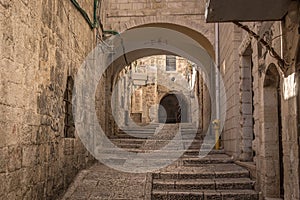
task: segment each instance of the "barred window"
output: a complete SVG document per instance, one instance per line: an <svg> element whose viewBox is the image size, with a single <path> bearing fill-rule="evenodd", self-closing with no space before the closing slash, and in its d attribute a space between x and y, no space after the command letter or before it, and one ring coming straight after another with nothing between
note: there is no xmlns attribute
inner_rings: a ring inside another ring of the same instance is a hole
<svg viewBox="0 0 300 200"><path fill-rule="evenodd" d="M166 58L166 71L176 71L176 56L171 55L167 55Z"/></svg>

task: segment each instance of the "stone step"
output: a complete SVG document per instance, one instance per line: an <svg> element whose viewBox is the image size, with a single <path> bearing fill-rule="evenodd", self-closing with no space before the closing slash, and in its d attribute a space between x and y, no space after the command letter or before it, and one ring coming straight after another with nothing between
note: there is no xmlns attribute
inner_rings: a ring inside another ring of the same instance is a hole
<svg viewBox="0 0 300 200"><path fill-rule="evenodd" d="M207 156L203 158L199 158L198 156L192 157L184 157L183 156L182 161L185 166L195 166L205 164L212 164L229 163L233 163L233 159L225 155L219 154L218 156L217 154L215 155L211 154L213 155L207 155Z"/></svg>
<svg viewBox="0 0 300 200"><path fill-rule="evenodd" d="M127 139L130 138L134 139L135 138L149 138L153 137L154 133L145 133L147 134L140 133L135 133L130 135L125 133L120 133L114 136L111 136L111 138Z"/></svg>
<svg viewBox="0 0 300 200"><path fill-rule="evenodd" d="M153 179L206 179L227 178L249 178L249 171L244 168L233 163L229 164L204 164L197 166L185 166L167 168L163 170L156 172L152 174Z"/></svg>
<svg viewBox="0 0 300 200"><path fill-rule="evenodd" d="M194 135L183 134L182 137L182 139L185 139L189 140L187 139L194 140L198 140L203 141L203 140L205 136L198 135L194 136Z"/></svg>
<svg viewBox="0 0 300 200"><path fill-rule="evenodd" d="M225 173L223 172L216 172L208 171L200 173L198 172L188 171L184 171L182 172L167 172L153 173L152 175L153 179L207 179L226 178L248 178L249 176L249 172L247 171L230 171Z"/></svg>
<svg viewBox="0 0 300 200"><path fill-rule="evenodd" d="M183 135L179 138L182 140L187 143L187 142L191 143L192 141L192 144L197 145L202 145L203 143L203 140L201 139L196 138L198 137L192 137L191 135L191 137ZM115 141L125 139L125 140L128 139L133 139L133 140L135 139L141 141L139 140L144 140L147 138L134 138L136 137L128 138L122 138L122 136L130 136L132 135L124 134L119 134L117 135L108 137L112 140L117 140ZM174 138L169 136L167 137L163 137L163 134L162 137L155 137L155 140L169 140ZM208 143L204 143L204 144L208 145ZM144 135L142 134L137 134L139 135ZM132 134L135 135L136 135L136 134Z"/></svg>
<svg viewBox="0 0 300 200"><path fill-rule="evenodd" d="M147 125L145 126L127 126L119 127L119 130L130 130L145 129L143 130L148 129L155 129L159 126L153 125Z"/></svg>
<svg viewBox="0 0 300 200"><path fill-rule="evenodd" d="M194 133L199 133L200 134L199 130L195 129L181 129L182 134L183 133L187 133L188 134L189 133L193 134Z"/></svg>
<svg viewBox="0 0 300 200"><path fill-rule="evenodd" d="M144 128L154 128L159 127L160 124L156 123L151 123L153 124L138 125L132 125L122 126L118 128L120 129L129 129Z"/></svg>
<svg viewBox="0 0 300 200"><path fill-rule="evenodd" d="M123 149L123 148L127 148L131 149L136 148L140 148L142 144L134 143L118 143L114 145L116 145L116 146Z"/></svg>
<svg viewBox="0 0 300 200"><path fill-rule="evenodd" d="M120 150L120 152L125 151L138 153L142 153L149 152L149 150L145 150L141 148L122 148L122 150ZM189 149L185 150L184 156L187 157L194 156L198 156L199 154L199 149ZM102 153L108 153L106 154L112 153L116 153L117 151L118 150L114 149L104 148L106 149L102 149ZM211 150L208 154L208 155L217 154L223 154L223 150ZM170 151L164 150L161 152L166 153L171 153L173 152L172 150Z"/></svg>
<svg viewBox="0 0 300 200"><path fill-rule="evenodd" d="M150 129L144 129L141 128L137 129L127 129L119 130L119 132L122 132L120 133L125 132L155 132L156 130L156 128Z"/></svg>
<svg viewBox="0 0 300 200"><path fill-rule="evenodd" d="M135 139L133 138L141 139L145 139L155 137L155 139L160 140L158 139L164 140L168 139L169 140L174 138L174 136L166 136L162 133L158 135L156 135L153 133L129 133L131 134L123 133L119 133L113 136L110 136L111 139ZM190 134L182 134L180 138L183 140L193 140L196 142L201 142L202 144L203 138L198 135L197 136Z"/></svg>
<svg viewBox="0 0 300 200"><path fill-rule="evenodd" d="M125 132L120 132L115 136L120 136L118 137L125 135L127 135L137 137L139 135L151 135L151 136L155 134L155 131L127 131Z"/></svg>
<svg viewBox="0 0 300 200"><path fill-rule="evenodd" d="M200 148L198 147L190 147L186 150L185 154L187 157L190 156L198 156L199 154ZM206 155L219 154L224 154L224 150L207 149L202 149L202 153L203 151Z"/></svg>
<svg viewBox="0 0 300 200"><path fill-rule="evenodd" d="M155 136L158 140L159 138L164 139L166 138L166 134L162 133L155 134L155 132L137 131L127 131L126 133L124 132L120 132L114 136L111 136L111 138L150 138L155 135ZM205 135L201 135L199 134L195 135L195 133L188 133L182 132L181 134L181 138L187 140L193 140L195 139L200 140L202 141L204 139ZM167 136L169 140L170 139L169 136Z"/></svg>
<svg viewBox="0 0 300 200"><path fill-rule="evenodd" d="M210 144L206 144L201 141L193 141L192 143L188 143L188 141L185 143L190 144L189 147L190 149L195 148L200 149L200 147L206 149L212 148L211 147L211 145Z"/></svg>
<svg viewBox="0 0 300 200"><path fill-rule="evenodd" d="M136 143L136 142L140 143L146 141L146 140L161 141L167 141L170 139L160 139L160 138L158 139L154 138L156 139L151 138L147 139L143 138L111 138L110 137L111 141L121 142L125 141L123 142L131 142ZM203 144L201 140L185 139L179 139L181 140L185 143L191 143L199 145Z"/></svg>
<svg viewBox="0 0 300 200"><path fill-rule="evenodd" d="M180 152L177 151L176 153L175 151L171 153L157 152L153 152L155 153L145 155L145 158L147 155L147 159L150 160L162 160L175 159L177 160L180 156ZM128 154L128 152L116 151L114 152L107 152L109 153L103 152L99 153L103 158L112 159L125 159L125 158ZM143 156L143 154L138 155L141 156Z"/></svg>
<svg viewBox="0 0 300 200"><path fill-rule="evenodd" d="M131 131L129 130L154 130L158 128L161 130L169 130L171 129L176 130L179 128L177 127L161 127L155 126L157 127L153 126L143 126L145 127L139 126L141 127L124 127L117 129L120 131L127 130ZM182 130L191 131L195 131L200 132L201 130L194 127L187 127L181 126L180 129Z"/></svg>
<svg viewBox="0 0 300 200"><path fill-rule="evenodd" d="M253 189L254 185L255 182L250 180L249 178L234 178L236 179L228 178L222 178L218 179L154 179L153 182L152 188L155 190L166 190L170 191L174 190L179 191L183 191L204 190L235 190L242 189L240 190L250 189L248 190Z"/></svg>
<svg viewBox="0 0 300 200"><path fill-rule="evenodd" d="M223 190L214 191L214 190L192 191L184 192L186 191L163 191L157 190L152 192L152 200L209 200L207 199L216 200L258 200L259 198L258 193L253 190L235 190L231 191Z"/></svg>
<svg viewBox="0 0 300 200"><path fill-rule="evenodd" d="M122 139L118 138L114 138L110 140L115 144L123 144L121 143L128 144L143 144L146 140L147 139L139 138L130 138Z"/></svg>
<svg viewBox="0 0 300 200"><path fill-rule="evenodd" d="M143 132L147 133L150 132L154 132L158 129L125 129L117 131L120 133L128 133L132 132L134 133ZM186 134L197 134L195 133L199 134L204 135L206 134L203 134L199 131L195 129L181 129L180 132ZM161 129L160 131L159 129L159 133L164 132L166 132L170 130L165 130Z"/></svg>
<svg viewBox="0 0 300 200"><path fill-rule="evenodd" d="M202 149L203 153L207 154L205 155L210 154L225 154L225 153L224 149L217 150L213 149Z"/></svg>
<svg viewBox="0 0 300 200"><path fill-rule="evenodd" d="M153 167L169 165L176 161L177 160L167 159L163 159L147 158L147 160L135 159L128 159L124 157L118 157L120 158L115 157L117 158L105 158L100 161L102 161L106 163L113 163L122 165L126 162L133 163L135 167L137 167L144 166L145 168L149 167Z"/></svg>
<svg viewBox="0 0 300 200"><path fill-rule="evenodd" d="M233 162L232 159L227 156L223 156L222 154L215 154L208 155L204 158L200 158L195 156L182 156L183 152L180 155L180 151L176 150L172 151L171 150L167 151L142 151L136 151L131 153L142 153L138 156L144 156L143 153L152 153L147 156L147 164L145 161L141 161L138 157L135 160L138 162L144 162L142 166L152 165L155 163L162 163L166 161L170 163L170 161L174 162L176 161L186 166L187 171L189 170L188 168L197 167L199 166L200 168L204 165L212 165L210 169L215 169L217 165L225 168L223 169L229 169L229 171L225 171L228 173L221 173L215 172L214 177L216 178L227 177L229 178L236 177L235 175L242 176L242 173L235 173L231 171L229 165ZM99 153L103 159L110 160L118 163L126 160L126 156L127 156L129 152L115 149L108 150L110 149L102 149ZM204 174L204 177L213 178L209 172L208 174ZM197 173L193 173L193 175L198 178ZM246 171L248 176L249 176L248 171ZM204 178L201 175L200 178Z"/></svg>

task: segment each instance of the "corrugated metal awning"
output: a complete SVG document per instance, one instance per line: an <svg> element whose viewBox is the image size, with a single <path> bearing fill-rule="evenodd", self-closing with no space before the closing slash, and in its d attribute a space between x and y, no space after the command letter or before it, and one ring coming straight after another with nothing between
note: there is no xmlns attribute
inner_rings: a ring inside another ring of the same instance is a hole
<svg viewBox="0 0 300 200"><path fill-rule="evenodd" d="M207 0L206 11L205 17L207 22L224 22L241 21L239 22L246 21L271 21L280 20L286 15L289 6L292 0Z"/></svg>

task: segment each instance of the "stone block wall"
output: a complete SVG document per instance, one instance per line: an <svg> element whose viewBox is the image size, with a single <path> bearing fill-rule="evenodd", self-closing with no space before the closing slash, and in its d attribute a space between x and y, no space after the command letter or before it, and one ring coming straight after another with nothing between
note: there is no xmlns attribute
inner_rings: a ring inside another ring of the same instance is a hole
<svg viewBox="0 0 300 200"><path fill-rule="evenodd" d="M199 111L196 111L192 106L192 111L195 111L195 113L193 113L193 118L200 120L196 123L198 123L198 127L204 132L202 133L207 133L210 124L211 116L211 100L210 93L209 93L207 85L208 83L206 82L202 72L197 72L197 76L194 94L195 94L195 99L196 97L199 104L198 106Z"/></svg>
<svg viewBox="0 0 300 200"><path fill-rule="evenodd" d="M143 95L142 97L143 101L143 117L142 122L144 123L148 123L156 119L158 117L154 115L157 113L151 113L150 115L150 108L156 105L157 103L157 97L156 88L157 88L156 84L150 84L152 85L147 85L147 86L142 88L143 92L142 91ZM150 117L156 117L151 119ZM153 115L155 116L150 116Z"/></svg>
<svg viewBox="0 0 300 200"><path fill-rule="evenodd" d="M245 59L249 54L248 50L251 49L250 53L252 61L252 88L253 94L252 99L253 109L253 127L254 137L252 143L252 149L255 153L254 157L254 161L256 168L257 190L262 192L263 197L276 198L280 197L280 178L283 185L284 195L284 199L299 199L299 130L296 125L299 124L299 93L295 86L299 84L299 79L294 77L299 77L298 67L299 61L299 35L297 30L299 26L293 17L289 14L280 22L269 22L243 23L269 43L282 58L286 61L284 70L280 69L277 60L268 53L263 45L253 38L245 31L242 32L241 41L238 45L238 50L230 53L233 57L239 55L240 59L240 71L245 67ZM267 80L267 74L271 66L274 66L280 78L278 87L272 83L266 88L267 81L273 81L275 79ZM243 138L246 132L251 131L241 129L241 147L250 146L246 143L243 143ZM244 88L242 79L240 86L240 96L242 97L248 93ZM279 131L282 135L282 150L279 147ZM247 112L240 112L243 120L248 117ZM282 167L283 177L280 177L280 164ZM294 5L294 11L299 12L297 5ZM279 94L279 103L274 99ZM224 45L228 43L226 39L224 39ZM270 94L270 86L274 88ZM292 83L287 84L288 80L292 80ZM230 48L235 48L233 43ZM241 101L242 106L245 101ZM224 38L228 38L225 34ZM233 29L230 34L233 34ZM248 102L251 99L247 98Z"/></svg>
<svg viewBox="0 0 300 200"><path fill-rule="evenodd" d="M283 114L282 116L283 138L283 151L284 155L283 159L284 167L284 181L285 199L300 199L300 186L299 188L300 180L300 146L299 141L300 131L299 127L300 121L300 94L299 90L300 78L299 70L300 62L300 48L299 25L299 2L295 2L291 10L296 10L298 14L298 18L292 17L290 12L282 23L282 28L285 35L283 39L284 45L284 57L290 65L286 73L286 77L290 77L295 75L294 83L296 83L296 93L283 101L282 110ZM290 91L294 89L294 87L289 87ZM285 89L284 92L288 92Z"/></svg>
<svg viewBox="0 0 300 200"><path fill-rule="evenodd" d="M175 18L184 18L190 20L204 20L205 0L198 1L194 0L184 0L186 1L178 0L158 0L160 1L152 0L113 0L111 1L106 1L106 8L108 8L105 13L106 20L104 22L109 26L105 26L109 29L119 30L119 27L137 18L145 18L148 16L172 16Z"/></svg>
<svg viewBox="0 0 300 200"><path fill-rule="evenodd" d="M0 129L0 199L53 199L64 191L80 169L85 167L94 160L85 149L78 138L65 138L64 129L65 108L64 93L66 88L68 76L74 76L87 54L95 45L95 35L80 14L69 1L50 0L40 1L31 1L1 0L0 5L0 33L1 37L0 44ZM92 16L93 1L78 1L87 12Z"/></svg>
<svg viewBox="0 0 300 200"><path fill-rule="evenodd" d="M158 27L174 28L173 25L178 25L196 30L203 34L208 39L211 44L206 43L204 48L214 44L214 24L206 24L204 20L205 8L206 0L158 0L160 1L152 0L113 0L111 1L104 1L102 8L102 17L104 29L111 30L115 30L121 32L125 31L134 27L143 26L151 24L157 24ZM178 28L177 31L181 32L184 31ZM210 50L211 56L215 54Z"/></svg>
<svg viewBox="0 0 300 200"><path fill-rule="evenodd" d="M224 134L224 140L225 150L232 155L243 155L236 158L244 160L243 153L251 150L250 143L252 139L252 150L255 152L254 157L254 163L256 167L256 189L262 192L263 197L276 198L280 198L280 181L283 182L284 199L299 199L299 128L296 127L299 122L299 93L297 89L299 82L299 73L298 69L299 61L299 35L297 30L299 26L295 21L295 19L288 14L282 22L269 22L243 23L265 40L272 46L279 55L285 59L285 69L281 69L276 59L269 54L264 46L244 31L237 31L237 27L231 24L222 24L220 29L221 33L221 70L227 91L228 106ZM252 66L252 99L249 91L251 84L243 84L249 81L249 72L245 73L250 62ZM252 100L252 112L253 124L251 124L249 118L251 110L247 104L251 104ZM251 133L251 125L254 133L254 138L245 138ZM282 134L282 150L280 149L279 132ZM278 74L279 80L276 81L275 77L272 73ZM280 174L280 166L282 169L282 178Z"/></svg>
<svg viewBox="0 0 300 200"><path fill-rule="evenodd" d="M222 135L222 139L224 146L225 150L228 154L232 155L237 159L241 153L240 144L241 137L240 134L240 89L240 78L239 61L238 48L241 41L241 30L239 29L231 23L225 23L220 25L220 68L221 76L223 80L226 92L226 96L227 100L226 105L226 116L224 128Z"/></svg>

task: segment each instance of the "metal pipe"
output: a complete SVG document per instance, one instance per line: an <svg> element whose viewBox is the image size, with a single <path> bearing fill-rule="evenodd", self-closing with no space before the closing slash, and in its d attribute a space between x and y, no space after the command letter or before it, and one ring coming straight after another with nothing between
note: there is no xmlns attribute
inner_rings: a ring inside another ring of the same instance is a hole
<svg viewBox="0 0 300 200"><path fill-rule="evenodd" d="M216 142L215 149L218 150L219 150L220 146L220 142L219 139L220 135L219 130L220 109L220 79L219 74L220 58L219 49L220 51L219 42L219 25L217 22L215 25L215 65L215 84L216 92L215 96L216 100L215 99L216 107L216 119L214 120L215 128L214 126L215 132L215 138Z"/></svg>
<svg viewBox="0 0 300 200"><path fill-rule="evenodd" d="M219 78L220 80L219 73L220 60L219 49L219 25L217 22L215 25L215 43L216 41L215 48L215 54L216 58L215 65L215 69L216 93L216 118L219 119L220 119L220 83Z"/></svg>
<svg viewBox="0 0 300 200"><path fill-rule="evenodd" d="M283 51L283 32L282 23L284 22L280 22L280 49L281 53L280 51L281 58L284 58Z"/></svg>

